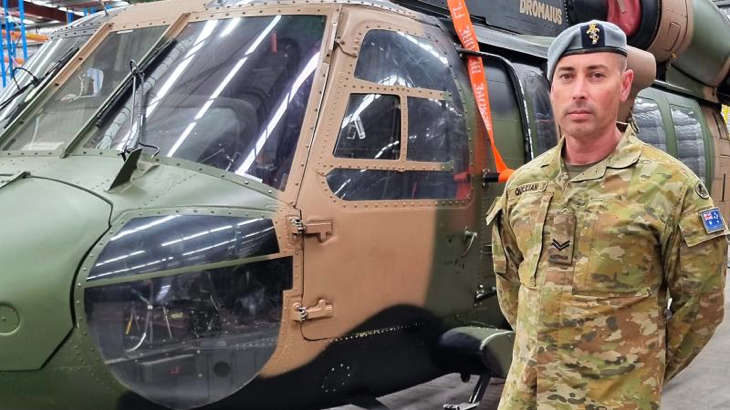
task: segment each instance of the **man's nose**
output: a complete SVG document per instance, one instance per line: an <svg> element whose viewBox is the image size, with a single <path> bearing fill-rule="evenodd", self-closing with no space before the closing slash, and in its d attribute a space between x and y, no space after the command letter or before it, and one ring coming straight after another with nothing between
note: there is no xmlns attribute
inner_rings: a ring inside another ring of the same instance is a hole
<svg viewBox="0 0 730 410"><path fill-rule="evenodd" d="M572 98L573 100L586 99L587 95L586 88L586 81L585 77L579 75L576 78L574 82L573 81Z"/></svg>

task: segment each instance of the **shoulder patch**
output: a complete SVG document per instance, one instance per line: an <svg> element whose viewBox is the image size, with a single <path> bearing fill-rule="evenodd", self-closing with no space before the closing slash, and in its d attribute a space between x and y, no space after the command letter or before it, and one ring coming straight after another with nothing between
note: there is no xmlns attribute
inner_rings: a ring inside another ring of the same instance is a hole
<svg viewBox="0 0 730 410"><path fill-rule="evenodd" d="M701 181L697 181L697 182L695 186L695 191L697 195L703 199L709 199L710 195L708 191L704 185Z"/></svg>
<svg viewBox="0 0 730 410"><path fill-rule="evenodd" d="M699 213L705 229L708 234L724 231L725 225L723 219L719 210L720 209L716 207L707 210L701 211Z"/></svg>
<svg viewBox="0 0 730 410"><path fill-rule="evenodd" d="M519 196L526 193L533 192L541 192L546 190L547 186L547 181L542 181L538 182L535 182L523 184L511 190L514 196Z"/></svg>

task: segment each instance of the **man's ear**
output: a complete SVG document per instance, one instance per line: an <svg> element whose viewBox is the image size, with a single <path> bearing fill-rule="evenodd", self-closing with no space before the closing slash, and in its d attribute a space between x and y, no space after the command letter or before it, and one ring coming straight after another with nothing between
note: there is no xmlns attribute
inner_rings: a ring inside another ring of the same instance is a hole
<svg viewBox="0 0 730 410"><path fill-rule="evenodd" d="M620 102L626 102L629 96L633 82L634 77L634 73L632 69L627 69L621 76L621 85Z"/></svg>

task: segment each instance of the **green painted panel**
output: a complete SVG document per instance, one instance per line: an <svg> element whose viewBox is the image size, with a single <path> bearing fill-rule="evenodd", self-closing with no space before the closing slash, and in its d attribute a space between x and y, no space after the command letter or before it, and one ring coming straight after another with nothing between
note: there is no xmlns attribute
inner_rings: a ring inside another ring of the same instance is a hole
<svg viewBox="0 0 730 410"><path fill-rule="evenodd" d="M718 10L716 6L707 0L696 0L691 3L693 8L694 32L692 41L687 49L673 64L687 74L705 84L712 85L713 81L721 71L730 57L730 45L726 34L718 34L730 32L730 23L725 15Z"/></svg>
<svg viewBox="0 0 730 410"><path fill-rule="evenodd" d="M98 197L61 183L31 177L16 181L0 190L0 213L3 217L0 232L0 305L6 319L6 326L0 327L0 371L33 370L39 369L53 353L73 327L70 296L79 262L100 236L109 228L110 206Z"/></svg>

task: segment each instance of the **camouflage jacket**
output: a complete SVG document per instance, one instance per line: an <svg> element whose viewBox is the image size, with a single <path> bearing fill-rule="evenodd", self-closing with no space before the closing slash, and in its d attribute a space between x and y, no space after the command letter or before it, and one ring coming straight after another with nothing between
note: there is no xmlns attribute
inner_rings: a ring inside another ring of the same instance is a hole
<svg viewBox="0 0 730 410"><path fill-rule="evenodd" d="M493 258L501 309L516 332L513 360L499 409L658 409L663 384L686 366L706 344L723 317L727 227L701 181L685 165L665 153L639 141L630 127L610 156L570 181L561 156L564 139L554 148L517 170L488 214L487 223L493 223ZM666 309L671 296L671 308Z"/></svg>

